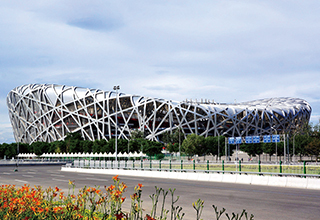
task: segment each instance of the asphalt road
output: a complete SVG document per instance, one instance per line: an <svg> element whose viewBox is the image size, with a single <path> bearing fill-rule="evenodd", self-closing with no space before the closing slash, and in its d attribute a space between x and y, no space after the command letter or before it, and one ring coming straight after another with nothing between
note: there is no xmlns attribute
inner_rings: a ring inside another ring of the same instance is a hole
<svg viewBox="0 0 320 220"><path fill-rule="evenodd" d="M160 187L166 190L171 189L176 189L174 196L180 196L179 200L177 204L183 208L182 212L187 213L183 219L196 219L196 213L192 206L193 202L200 198L205 201L202 215L202 219L216 219L212 206L215 205L219 208L225 208L230 215L232 212L241 213L243 209L247 210L249 214L253 213L256 219L288 220L301 219L320 219L320 191L314 190L257 186L250 185L219 183L195 181L177 180L172 180L156 178L143 178L132 176L120 176L120 179L128 185L128 189L125 195L128 199L124 204L125 209L129 207L130 194L132 194L134 186L141 182L144 185L143 190L143 206L145 209L145 214L150 212L151 206L151 199L148 197L155 192L155 186ZM60 166L20 166L18 172L14 172L14 167L0 166L0 184L14 184L18 186L28 184L31 186L40 185L44 188L57 186L68 193L68 184L69 180L75 181L77 189L86 186L109 186L113 183L111 175L99 174L89 174L69 172L62 172ZM170 204L166 202L166 209L170 209ZM168 193L167 200L171 200L170 192Z"/></svg>

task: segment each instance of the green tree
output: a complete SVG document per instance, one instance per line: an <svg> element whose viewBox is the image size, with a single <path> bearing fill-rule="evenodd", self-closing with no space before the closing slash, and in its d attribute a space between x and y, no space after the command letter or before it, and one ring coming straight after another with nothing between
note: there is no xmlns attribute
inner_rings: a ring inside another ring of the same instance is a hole
<svg viewBox="0 0 320 220"><path fill-rule="evenodd" d="M179 144L175 143L168 143L167 145L167 149L170 153L179 152ZM181 149L181 146L180 147Z"/></svg>
<svg viewBox="0 0 320 220"><path fill-rule="evenodd" d="M135 139L144 138L144 133L142 131L138 130L134 130L130 132L132 133L131 134L130 139Z"/></svg>
<svg viewBox="0 0 320 220"><path fill-rule="evenodd" d="M162 151L163 144L162 144L158 142L147 140L145 143L143 151L145 153L149 156L154 156L160 154L161 154L161 149Z"/></svg>
<svg viewBox="0 0 320 220"><path fill-rule="evenodd" d="M320 153L320 139L317 137L312 137L311 140L306 147L307 154L308 153L311 157L313 154L316 158L316 161L318 161L318 157Z"/></svg>
<svg viewBox="0 0 320 220"><path fill-rule="evenodd" d="M80 147L80 142L83 141L81 134L76 132L77 133L68 133L65 138L64 143L65 141L65 152L74 152L74 153L79 151Z"/></svg>
<svg viewBox="0 0 320 220"><path fill-rule="evenodd" d="M8 159L15 157L17 154L17 147L16 143L6 144L8 143L4 143L3 142L2 147L4 151L4 156L5 154Z"/></svg>
<svg viewBox="0 0 320 220"><path fill-rule="evenodd" d="M262 148L263 152L269 155L269 161L271 161L271 157L274 153L275 155L276 149L275 143L262 143Z"/></svg>
<svg viewBox="0 0 320 220"><path fill-rule="evenodd" d="M45 142L33 142L30 146L31 152L35 153L35 154L40 156L41 155L44 153L48 152L50 144Z"/></svg>
<svg viewBox="0 0 320 220"><path fill-rule="evenodd" d="M189 156L191 156L198 153L198 154L203 152L203 149L201 149L205 144L203 136L199 136L195 134L191 134L186 137L187 138L183 141L182 146L183 153L184 152Z"/></svg>
<svg viewBox="0 0 320 220"><path fill-rule="evenodd" d="M53 141L55 142L51 142L50 151L52 151L52 153L61 153L66 152L66 146L64 141Z"/></svg>
<svg viewBox="0 0 320 220"><path fill-rule="evenodd" d="M80 148L78 152L85 152L83 153L91 152L93 148L93 142L89 140L84 140L80 142Z"/></svg>
<svg viewBox="0 0 320 220"><path fill-rule="evenodd" d="M220 158L224 155L225 137L223 136L207 136L209 137L205 138L205 145L207 150L207 154L212 154L214 156L218 156ZM219 149L218 151L218 147L219 145ZM218 154L219 152L219 156Z"/></svg>
<svg viewBox="0 0 320 220"><path fill-rule="evenodd" d="M138 138L136 139L131 139L129 142L129 151L132 152L140 152L143 148L144 139L142 138Z"/></svg>
<svg viewBox="0 0 320 220"><path fill-rule="evenodd" d="M294 138L295 154L298 154L300 158L300 162L302 160L302 156L306 156L307 154L306 146L310 143L311 139L309 135L307 134L298 134L293 137Z"/></svg>
<svg viewBox="0 0 320 220"><path fill-rule="evenodd" d="M97 139L93 141L92 148L92 152L94 153L98 153L103 152L102 149L104 145L105 143L106 145L106 140L102 139L102 140Z"/></svg>

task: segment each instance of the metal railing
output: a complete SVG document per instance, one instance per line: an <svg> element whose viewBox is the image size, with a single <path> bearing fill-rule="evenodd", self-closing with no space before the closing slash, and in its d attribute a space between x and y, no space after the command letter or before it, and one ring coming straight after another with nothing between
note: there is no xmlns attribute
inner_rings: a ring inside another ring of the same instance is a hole
<svg viewBox="0 0 320 220"><path fill-rule="evenodd" d="M320 166L318 165L308 164L305 162L301 164L283 164L282 162L271 164L261 164L261 162L255 163L241 163L241 161L234 163L228 162L227 164L223 161L219 163L210 161L208 160L204 162L189 161L155 160L117 160L119 161L111 160L74 160L72 165L68 165L78 168L103 169L116 169L139 170L151 170L155 171L178 172L188 172L221 173L244 174L270 175L283 176L290 176L311 177L320 178Z"/></svg>

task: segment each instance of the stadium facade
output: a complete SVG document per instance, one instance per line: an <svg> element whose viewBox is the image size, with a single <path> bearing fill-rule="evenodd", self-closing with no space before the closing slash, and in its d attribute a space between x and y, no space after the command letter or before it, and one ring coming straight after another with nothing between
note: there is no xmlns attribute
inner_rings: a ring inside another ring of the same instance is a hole
<svg viewBox="0 0 320 220"><path fill-rule="evenodd" d="M107 91L69 86L50 84L30 84L17 87L8 93L7 104L16 142L31 143L38 141L51 142L64 139L69 132L79 132L86 140L104 139L108 140L115 137L128 139L134 130L142 131L148 140L158 140L164 132L171 132L180 127L185 136L192 133L205 136L213 136L242 137L246 136L279 134L293 132L309 121L311 113L311 107L306 101L298 98L271 98L233 104L224 104L206 100L196 102L189 100L180 102L134 95L129 95L112 91Z"/></svg>

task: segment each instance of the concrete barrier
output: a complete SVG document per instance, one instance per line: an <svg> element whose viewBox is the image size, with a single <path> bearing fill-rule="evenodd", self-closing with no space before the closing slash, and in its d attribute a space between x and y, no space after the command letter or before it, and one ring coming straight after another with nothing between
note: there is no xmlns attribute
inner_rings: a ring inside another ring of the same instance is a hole
<svg viewBox="0 0 320 220"><path fill-rule="evenodd" d="M198 178L199 181L209 181L210 179L210 174L208 173L199 173Z"/></svg>
<svg viewBox="0 0 320 220"><path fill-rule="evenodd" d="M114 169L88 169L80 168L62 167L60 170L68 172L75 172L103 174L133 176L144 177L163 178L172 179L191 180L200 181L221 182L230 183L245 184L260 185L282 187L300 188L309 189L320 190L320 179L312 178L287 177L271 176L246 175L232 174L203 173L183 172L151 171L132 170Z"/></svg>
<svg viewBox="0 0 320 220"><path fill-rule="evenodd" d="M253 175L251 180L251 184L254 185L268 185L269 180L269 176L261 176Z"/></svg>
<svg viewBox="0 0 320 220"><path fill-rule="evenodd" d="M231 183L236 183L237 175L231 174L223 174L222 178L222 182Z"/></svg>
<svg viewBox="0 0 320 220"><path fill-rule="evenodd" d="M307 182L307 189L320 189L320 179L308 178L306 178Z"/></svg>
<svg viewBox="0 0 320 220"><path fill-rule="evenodd" d="M252 180L252 175L236 175L237 177L236 179L236 183L241 184L251 184Z"/></svg>
<svg viewBox="0 0 320 220"><path fill-rule="evenodd" d="M287 183L286 187L299 188L307 188L308 182L305 178L288 177L287 177Z"/></svg>
<svg viewBox="0 0 320 220"><path fill-rule="evenodd" d="M271 176L270 178L269 176L268 186L270 186L285 187L287 184L287 177L275 177Z"/></svg>
<svg viewBox="0 0 320 220"><path fill-rule="evenodd" d="M199 173L186 173L187 175L187 180L198 180Z"/></svg>
<svg viewBox="0 0 320 220"><path fill-rule="evenodd" d="M210 178L209 181L214 182L222 182L222 178L224 174L220 174L212 173L214 174L210 174Z"/></svg>

